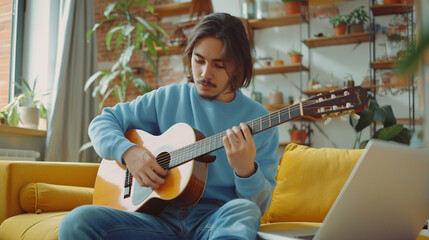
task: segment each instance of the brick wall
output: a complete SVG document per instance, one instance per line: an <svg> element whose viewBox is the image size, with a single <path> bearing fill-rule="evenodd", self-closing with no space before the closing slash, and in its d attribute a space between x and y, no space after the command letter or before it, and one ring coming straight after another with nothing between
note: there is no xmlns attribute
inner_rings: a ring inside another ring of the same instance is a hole
<svg viewBox="0 0 429 240"><path fill-rule="evenodd" d="M12 11L12 1L8 0L0 0L0 108L4 107L8 103L9 91L9 81L10 51L11 43L10 45L11 35Z"/></svg>
<svg viewBox="0 0 429 240"><path fill-rule="evenodd" d="M158 60L154 57L153 61L158 65L158 77L149 64L143 60L143 58L140 54L135 53L130 64L134 68L138 68L138 75L144 79L153 89L163 85L182 81L185 77L183 68L175 69L171 61L172 57L176 58L181 56L161 56ZM109 52L106 48L105 41L105 36L110 27L102 25L97 31L98 62L101 63L112 62L112 58L113 50ZM103 18L104 4L115 1L113 0L95 0L95 12L96 22L99 22ZM171 37L176 28L176 24L170 21L163 20L158 22ZM131 83L127 93L126 101L129 101L142 94ZM131 11L139 14L140 16L152 21L157 21L157 19L152 16L148 15L145 16L141 8L137 7ZM157 5L170 3L175 1L169 0L151 0L153 1L146 1L152 5L152 6ZM105 102L104 106L112 106L119 101L112 97ZM185 20L188 16L184 16ZM168 40L164 39L164 43Z"/></svg>

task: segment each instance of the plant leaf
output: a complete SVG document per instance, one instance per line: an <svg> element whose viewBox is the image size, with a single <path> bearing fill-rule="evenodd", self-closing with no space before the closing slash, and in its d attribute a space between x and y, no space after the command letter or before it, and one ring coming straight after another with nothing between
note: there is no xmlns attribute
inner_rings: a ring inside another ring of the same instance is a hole
<svg viewBox="0 0 429 240"><path fill-rule="evenodd" d="M356 113L360 116L360 120L359 118L358 122L354 128L356 132L360 132L361 131L367 127L370 126L373 120L374 114L372 111L365 109L365 110L359 113Z"/></svg>
<svg viewBox="0 0 429 240"><path fill-rule="evenodd" d="M115 2L113 3L111 3L107 4L107 5L104 12L104 16L108 17L115 8L115 7L117 3Z"/></svg>
<svg viewBox="0 0 429 240"><path fill-rule="evenodd" d="M167 34L163 28L156 23L152 22L154 23L151 23L152 26L165 36L165 37L170 38L168 34Z"/></svg>
<svg viewBox="0 0 429 240"><path fill-rule="evenodd" d="M101 86L100 90L100 94L105 95L109 85L116 77L119 73L119 71L114 71L116 72L109 73L104 75L100 80L100 86Z"/></svg>
<svg viewBox="0 0 429 240"><path fill-rule="evenodd" d="M151 35L148 35L150 36L146 39L145 44L147 48L147 51L153 56L157 57L157 55L158 55L154 46L153 41Z"/></svg>
<svg viewBox="0 0 429 240"><path fill-rule="evenodd" d="M150 92L151 90L150 86L148 85L146 81L145 81L141 78L133 78L132 81L133 83L140 92L145 93Z"/></svg>
<svg viewBox="0 0 429 240"><path fill-rule="evenodd" d="M124 50L121 54L118 61L120 62L122 66L126 66L130 60L132 55L133 55L134 47L134 45L132 45L125 49Z"/></svg>
<svg viewBox="0 0 429 240"><path fill-rule="evenodd" d="M403 125L401 124L396 124L394 125L380 129L374 134L374 138L385 140L391 140L395 138L402 130L403 129Z"/></svg>
<svg viewBox="0 0 429 240"><path fill-rule="evenodd" d="M92 147L93 147L93 145L91 141L89 142L85 142L87 143L83 144L79 150L79 153L88 149Z"/></svg>
<svg viewBox="0 0 429 240"><path fill-rule="evenodd" d="M404 127L401 131L393 140L396 142L405 144L409 145L412 137L412 131L411 131L407 128Z"/></svg>
<svg viewBox="0 0 429 240"><path fill-rule="evenodd" d="M142 50L140 50L140 52L144 59L151 65L153 70L156 72L157 72L157 68L151 57L144 51Z"/></svg>
<svg viewBox="0 0 429 240"><path fill-rule="evenodd" d="M361 142L359 148L362 149L366 148L367 143L368 145L369 140L364 140L366 141Z"/></svg>
<svg viewBox="0 0 429 240"><path fill-rule="evenodd" d="M103 71L99 71L97 72L92 75L91 76L87 81L85 84L84 89L84 91L87 91L89 87L99 76L103 74Z"/></svg>
<svg viewBox="0 0 429 240"><path fill-rule="evenodd" d="M122 45L124 37L125 37L123 33L121 32L123 31L119 31L117 37L116 36L116 41L115 50L120 49L118 48Z"/></svg>
<svg viewBox="0 0 429 240"><path fill-rule="evenodd" d="M135 17L138 22L139 22L149 30L149 31L154 32L155 32L155 30L149 22L148 22L144 19L138 16Z"/></svg>
<svg viewBox="0 0 429 240"><path fill-rule="evenodd" d="M18 111L19 105L19 101L15 101L10 110L8 114L7 120L9 125L12 126L17 126L20 121L19 110Z"/></svg>
<svg viewBox="0 0 429 240"><path fill-rule="evenodd" d="M122 26L115 26L113 27L112 27L106 35L105 39L106 45L106 47L110 52L111 48L111 42L113 37L115 33L116 32L120 30L122 30Z"/></svg>
<svg viewBox="0 0 429 240"><path fill-rule="evenodd" d="M144 1L138 1L134 2L134 4L143 6L147 8L151 14L154 14L154 9L151 5Z"/></svg>
<svg viewBox="0 0 429 240"><path fill-rule="evenodd" d="M92 35L101 24L100 23L96 23L91 30L89 30L86 34L86 40L89 41Z"/></svg>
<svg viewBox="0 0 429 240"><path fill-rule="evenodd" d="M393 113L393 111L390 105L386 105L386 106L379 107L375 107L374 112L374 120L378 121L383 123L384 127L387 127L396 124L396 119Z"/></svg>
<svg viewBox="0 0 429 240"><path fill-rule="evenodd" d="M130 37L131 37L131 34L135 28L134 26L130 25L124 25L122 28L122 32L125 36Z"/></svg>

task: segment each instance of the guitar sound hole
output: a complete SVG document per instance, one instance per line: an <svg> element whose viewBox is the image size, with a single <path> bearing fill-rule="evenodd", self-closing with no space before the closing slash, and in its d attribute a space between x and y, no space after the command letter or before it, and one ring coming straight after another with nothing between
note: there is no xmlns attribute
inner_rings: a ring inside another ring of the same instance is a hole
<svg viewBox="0 0 429 240"><path fill-rule="evenodd" d="M159 154L156 158L157 161L160 166L166 170L169 169L170 162L171 158L171 155L167 152L163 152Z"/></svg>

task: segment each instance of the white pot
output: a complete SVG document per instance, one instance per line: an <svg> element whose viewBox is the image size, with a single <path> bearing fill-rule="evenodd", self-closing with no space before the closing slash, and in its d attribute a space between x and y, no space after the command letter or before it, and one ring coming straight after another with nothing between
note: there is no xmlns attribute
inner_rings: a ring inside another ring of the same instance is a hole
<svg viewBox="0 0 429 240"><path fill-rule="evenodd" d="M32 107L20 106L18 111L19 111L20 118L21 120L18 125L20 127L34 129L38 129L39 123L39 109L35 107Z"/></svg>

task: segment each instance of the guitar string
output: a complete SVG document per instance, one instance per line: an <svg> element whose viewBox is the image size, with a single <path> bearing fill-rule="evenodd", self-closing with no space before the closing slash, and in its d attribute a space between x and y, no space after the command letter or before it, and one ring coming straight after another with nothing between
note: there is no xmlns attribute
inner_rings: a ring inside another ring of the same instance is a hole
<svg viewBox="0 0 429 240"><path fill-rule="evenodd" d="M201 145L205 146L207 145L205 142L209 141L209 145L210 144L214 143L215 147L214 149L223 147L221 142L219 147L217 147L216 141L220 141L226 134L226 132L222 132L201 140L194 143L196 144L189 145L175 150L170 155L173 155L174 152L178 154L174 154L176 158L188 160L189 159L193 159L193 154L191 153L198 150L201 151ZM277 117L284 117L285 114L290 114L291 111L295 111L301 108L300 104L295 104L290 107L284 108L261 117L256 119L249 122L253 124L259 121L259 124L264 125L268 122L267 121L271 122L271 120L277 113ZM169 168L171 156L166 156L158 159L158 163L165 168ZM306 107L307 109L320 109L320 107L309 108L307 107L315 103L319 103L319 100L307 100L302 103L302 107ZM188 151L190 147L192 151ZM198 157L200 154L197 154Z"/></svg>
<svg viewBox="0 0 429 240"><path fill-rule="evenodd" d="M196 151L201 151L201 145L205 146L208 144L203 144L201 143L209 141L209 145L214 142L215 148L219 148L223 147L221 142L219 147L217 147L216 141L220 141L221 137L225 136L227 134L224 132L222 132L207 138L201 139L203 140L198 141L194 144L183 147L173 151L178 154L170 154L175 156L175 158L180 159L190 160L194 158L192 153ZM295 111L300 108L299 104L295 104L299 106L294 106L286 108L280 110L264 116L258 119L254 120L250 122L260 122L260 124L264 124L272 119L276 113L279 117L283 116L291 111ZM164 168L170 168L170 159L172 159L169 155L158 159L158 163ZM303 104L303 106L308 106L312 104L310 103L308 104ZM196 154L197 157L202 154ZM320 107L315 107L313 108L317 109ZM179 163L183 163L180 160ZM189 147L191 150L189 152Z"/></svg>

